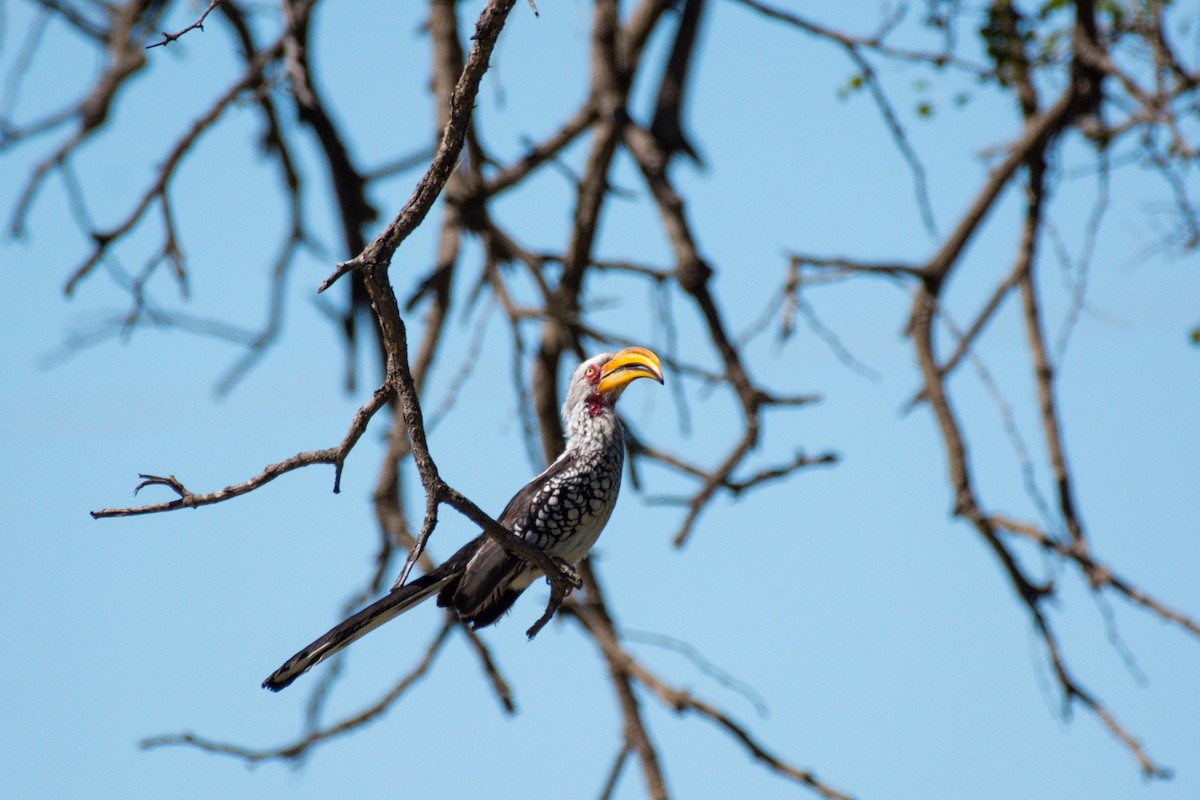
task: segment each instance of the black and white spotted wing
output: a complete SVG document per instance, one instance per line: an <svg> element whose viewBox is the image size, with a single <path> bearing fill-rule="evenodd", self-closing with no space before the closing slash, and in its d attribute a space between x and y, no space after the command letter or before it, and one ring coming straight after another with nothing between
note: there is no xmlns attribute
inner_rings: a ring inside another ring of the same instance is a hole
<svg viewBox="0 0 1200 800"><path fill-rule="evenodd" d="M510 501L498 519L502 525L549 554L574 564L589 550L603 528L615 504L623 458L623 448L614 448L614 452L592 453L582 459L568 451L545 471L520 490ZM475 550L458 580L444 587L439 595L439 605L455 607L463 618L480 628L498 620L540 573L520 559L505 552L501 545L484 535L469 544Z"/></svg>

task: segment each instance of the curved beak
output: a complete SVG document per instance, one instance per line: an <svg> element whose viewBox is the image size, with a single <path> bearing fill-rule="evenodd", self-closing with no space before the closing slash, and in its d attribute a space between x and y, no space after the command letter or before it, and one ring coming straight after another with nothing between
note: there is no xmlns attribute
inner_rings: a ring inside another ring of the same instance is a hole
<svg viewBox="0 0 1200 800"><path fill-rule="evenodd" d="M597 386L598 393L604 394L624 386L638 378L651 378L661 384L664 380L659 358L651 350L640 347L630 347L620 351L604 364L601 370L601 376Z"/></svg>

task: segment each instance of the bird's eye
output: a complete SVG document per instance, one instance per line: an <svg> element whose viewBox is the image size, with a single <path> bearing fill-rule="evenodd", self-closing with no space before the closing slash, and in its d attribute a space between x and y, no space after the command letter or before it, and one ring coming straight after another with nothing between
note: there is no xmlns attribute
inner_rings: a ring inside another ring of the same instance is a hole
<svg viewBox="0 0 1200 800"><path fill-rule="evenodd" d="M599 368L594 365L590 365L585 372L585 378L591 382L595 382L596 379L599 373Z"/></svg>

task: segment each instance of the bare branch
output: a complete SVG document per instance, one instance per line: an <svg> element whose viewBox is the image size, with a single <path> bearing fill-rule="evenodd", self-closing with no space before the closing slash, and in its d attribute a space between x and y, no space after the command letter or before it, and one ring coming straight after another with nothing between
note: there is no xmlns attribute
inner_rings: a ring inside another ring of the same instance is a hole
<svg viewBox="0 0 1200 800"><path fill-rule="evenodd" d="M210 3L197 20L186 27L173 33L163 31L161 40L146 46L146 49L167 45L176 41L182 36L192 30L200 30L202 33L204 29L204 23L208 16L217 6L221 4L222 0L210 0Z"/></svg>
<svg viewBox="0 0 1200 800"><path fill-rule="evenodd" d="M346 457L362 435L374 414L386 404L391 395L389 388L384 386L376 390L370 400L356 412L347 435L338 446L319 450L307 451L270 465L257 475L247 480L210 493L194 494L173 477L141 476L144 480L134 492L148 485L166 485L180 495L179 499L140 507L109 508L90 512L95 519L138 515L176 510L182 508L193 508L225 501L254 490L290 471L315 464L331 464L335 466L334 493L339 492L342 468Z"/></svg>
<svg viewBox="0 0 1200 800"><path fill-rule="evenodd" d="M1200 622L1168 606L1132 584L1126 579L1118 575L1108 566L1094 559L1089 553L1070 542L1065 542L1051 536L1037 526L994 514L989 519L995 527L1020 536L1034 542L1040 547L1078 565L1091 584L1098 589L1111 588L1125 597L1129 602L1141 606L1150 612L1200 638Z"/></svg>
<svg viewBox="0 0 1200 800"><path fill-rule="evenodd" d="M358 730L377 719L384 713L429 671L451 631L455 629L457 622L448 616L418 664L375 703L359 712L329 727L313 731L298 741L277 748L254 749L208 739L189 732L147 738L140 743L141 748L148 750L168 746L188 746L210 753L231 756L252 764L270 760L293 760L303 756L318 744Z"/></svg>
<svg viewBox="0 0 1200 800"><path fill-rule="evenodd" d="M587 602L574 602L568 607L571 614L591 635L606 660L614 685L622 699L621 706L625 720L627 740L642 759L650 797L666 797L666 792L657 763L657 756L644 727L636 699L628 687L635 681L651 691L666 706L678 712L694 712L712 721L743 745L750 755L778 774L803 785L829 800L849 800L849 796L830 787L809 771L798 769L767 750L742 726L735 722L724 712L682 690L674 689L663 682L621 647L618 634L605 605L601 588L589 561L585 563L583 572Z"/></svg>
<svg viewBox="0 0 1200 800"><path fill-rule="evenodd" d="M154 201L165 197L166 188L183 156L188 153L198 138L213 125L243 92L259 82L266 65L278 57L282 50L282 40L258 53L250 59L243 74L205 113L195 120L189 129L176 143L161 165L155 180L124 220L107 231L93 233L94 247L90 256L72 272L64 287L64 292L69 296L82 279L87 276L115 242L127 234L140 221ZM23 200L14 219L14 227L23 217L28 203ZM56 160L61 160L78 142L73 141L70 148L62 148L56 156Z"/></svg>
<svg viewBox="0 0 1200 800"><path fill-rule="evenodd" d="M396 249L422 221L445 185L458 160L472 115L480 81L487 69L491 51L516 0L490 0L477 21L472 49L451 99L450 116L443 133L440 145L432 163L405 206L383 232L365 249L351 260L340 264L334 272L322 282L317 291L322 293L345 274L368 265L377 265L386 270Z"/></svg>

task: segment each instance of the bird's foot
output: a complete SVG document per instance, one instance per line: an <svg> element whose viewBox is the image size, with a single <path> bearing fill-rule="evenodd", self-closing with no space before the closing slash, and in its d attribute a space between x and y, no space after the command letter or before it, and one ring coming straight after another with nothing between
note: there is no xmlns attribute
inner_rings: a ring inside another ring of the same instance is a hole
<svg viewBox="0 0 1200 800"><path fill-rule="evenodd" d="M547 575L547 580L551 585L551 596L544 614L526 633L531 641L543 627L548 623L562 603L573 590L582 588L583 584L581 579L574 567L564 560L554 556L549 557L557 569L558 574L554 576ZM568 583L568 587L563 591L561 583L562 579Z"/></svg>
<svg viewBox="0 0 1200 800"><path fill-rule="evenodd" d="M553 556L549 556L558 569L560 575L568 581L576 591L583 588L583 583L581 578L575 568L563 559ZM548 582L551 579L547 578Z"/></svg>

